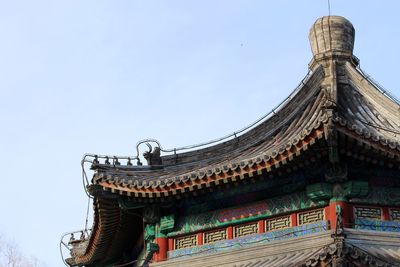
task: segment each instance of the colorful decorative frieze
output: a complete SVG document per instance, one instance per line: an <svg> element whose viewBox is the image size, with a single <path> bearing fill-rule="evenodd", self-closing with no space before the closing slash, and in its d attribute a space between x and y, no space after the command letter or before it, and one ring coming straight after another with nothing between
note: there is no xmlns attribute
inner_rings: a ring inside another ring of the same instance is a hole
<svg viewBox="0 0 400 267"><path fill-rule="evenodd" d="M203 238L204 245L205 244L213 243L215 242L227 239L227 230L225 229L219 229L221 230L217 230L204 233Z"/></svg>
<svg viewBox="0 0 400 267"><path fill-rule="evenodd" d="M233 229L233 234L234 238L242 237L245 236L258 233L258 223L256 222L254 223L249 224L234 226Z"/></svg>
<svg viewBox="0 0 400 267"><path fill-rule="evenodd" d="M400 209L389 209L390 219L393 221L400 221Z"/></svg>
<svg viewBox="0 0 400 267"><path fill-rule="evenodd" d="M298 224L300 225L312 223L324 220L324 210L322 209L316 209L318 210L313 210L305 212L299 213L298 216Z"/></svg>
<svg viewBox="0 0 400 267"><path fill-rule="evenodd" d="M310 199L315 200L331 199L333 197L336 199L346 199L354 197L362 197L368 195L369 189L368 182L364 181L348 181L336 186L334 190L332 184L326 183L319 183L308 185L306 188L307 195Z"/></svg>
<svg viewBox="0 0 400 267"><path fill-rule="evenodd" d="M230 250L234 249L238 249L249 246L259 244L264 244L273 241L299 237L315 233L329 231L328 222L324 221L319 221L321 222L307 224L290 228L267 232L260 234L254 234L232 239L219 241L207 244L201 246L197 246L189 247L181 249L176 249L168 252L168 258L171 259L178 257L187 257L200 255L211 254L217 252Z"/></svg>
<svg viewBox="0 0 400 267"><path fill-rule="evenodd" d="M374 187L370 188L369 193L364 197L355 197L351 199L350 198L350 203L361 204L379 205L390 206L400 206L400 188L398 187Z"/></svg>
<svg viewBox="0 0 400 267"><path fill-rule="evenodd" d="M380 220L382 217L382 210L381 208L373 207L356 207L358 206L354 207L354 217L358 219L371 219Z"/></svg>
<svg viewBox="0 0 400 267"><path fill-rule="evenodd" d="M270 231L282 229L286 228L291 227L291 223L290 216L283 216L285 217L281 217L267 220L266 223L266 231Z"/></svg>
<svg viewBox="0 0 400 267"><path fill-rule="evenodd" d="M244 184L238 187L232 187L228 190L214 191L212 195L207 197L211 200L216 201L222 201L225 199L232 197L236 197L240 195L250 193L254 193L254 191L267 190L277 186L282 190L282 192L290 193L297 192L293 190L304 187L306 183L307 178L303 173L298 173L293 177L289 176L285 177L280 177L280 179L265 179L261 182L254 184ZM209 205L202 203L196 203L199 205L191 205L190 208L191 210L188 212L198 213L201 208L206 207L210 207ZM235 202L237 206L239 202L240 203L244 203L240 200Z"/></svg>
<svg viewBox="0 0 400 267"><path fill-rule="evenodd" d="M175 249L180 249L189 248L195 246L197 246L198 242L196 233L195 235L191 235L177 238L175 240Z"/></svg>
<svg viewBox="0 0 400 267"><path fill-rule="evenodd" d="M191 215L179 218L175 222L175 229L167 235L171 237L188 233L216 228L239 223L243 223L266 218L281 214L307 209L314 207L324 207L328 202L324 200L314 201L308 198L305 192L300 192L282 197L278 197L258 202L248 205L221 210L206 212L199 214Z"/></svg>
<svg viewBox="0 0 400 267"><path fill-rule="evenodd" d="M174 227L174 215L167 215L169 216L164 216L160 218L160 231L163 232L169 231L173 229Z"/></svg>
<svg viewBox="0 0 400 267"><path fill-rule="evenodd" d="M349 181L343 184L343 196L347 198L358 197L362 197L368 195L369 190L369 186L367 181Z"/></svg>
<svg viewBox="0 0 400 267"><path fill-rule="evenodd" d="M254 216L265 213L267 209L268 210L269 206L264 202L260 202L262 203L257 203L244 206L231 209L230 209L219 211L218 216L217 218L219 222L223 222L235 220L240 219L244 217L249 217Z"/></svg>
<svg viewBox="0 0 400 267"><path fill-rule="evenodd" d="M355 219L355 223L354 228L357 229L379 231L400 232L400 222L398 221L384 221L380 220L360 219Z"/></svg>
<svg viewBox="0 0 400 267"><path fill-rule="evenodd" d="M311 199L315 200L326 199L330 199L332 196L332 184L324 183L318 183L310 185L309 184L306 188L306 190L307 196Z"/></svg>
<svg viewBox="0 0 400 267"><path fill-rule="evenodd" d="M154 239L155 237L155 225L153 224L147 224L145 228L144 234L144 238L146 241L150 241Z"/></svg>

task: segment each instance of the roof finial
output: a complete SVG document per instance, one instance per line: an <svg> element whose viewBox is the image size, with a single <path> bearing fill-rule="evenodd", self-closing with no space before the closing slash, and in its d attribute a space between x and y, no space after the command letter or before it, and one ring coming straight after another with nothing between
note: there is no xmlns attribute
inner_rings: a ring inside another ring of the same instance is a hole
<svg viewBox="0 0 400 267"><path fill-rule="evenodd" d="M339 16L326 16L316 20L310 30L309 37L311 47L315 61L331 58L352 59L355 34L354 28L350 21L343 17Z"/></svg>

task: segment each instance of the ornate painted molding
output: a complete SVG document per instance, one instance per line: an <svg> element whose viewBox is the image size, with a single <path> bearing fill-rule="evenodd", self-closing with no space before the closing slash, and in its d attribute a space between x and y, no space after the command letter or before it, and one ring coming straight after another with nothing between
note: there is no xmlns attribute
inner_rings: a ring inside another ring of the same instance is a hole
<svg viewBox="0 0 400 267"><path fill-rule="evenodd" d="M362 204L385 205L386 206L400 206L400 187L372 187L369 191L369 193L365 196L355 197L351 199L350 200L351 203Z"/></svg>
<svg viewBox="0 0 400 267"><path fill-rule="evenodd" d="M378 231L399 232L400 232L400 221L384 221L380 220L360 219L355 219L354 223L355 223L354 229L358 229L369 230Z"/></svg>
<svg viewBox="0 0 400 267"><path fill-rule="evenodd" d="M315 183L317 184L308 185L306 188L306 192L308 197L313 200L323 200L330 199L332 196L332 184L324 183Z"/></svg>
<svg viewBox="0 0 400 267"><path fill-rule="evenodd" d="M144 237L145 241L147 242L153 240L155 237L155 225L151 224L149 224L145 226Z"/></svg>
<svg viewBox="0 0 400 267"><path fill-rule="evenodd" d="M173 229L175 224L175 219L174 215L167 215L169 216L164 216L160 218L160 232L167 232Z"/></svg>
<svg viewBox="0 0 400 267"><path fill-rule="evenodd" d="M318 201L314 201L308 198L305 192L288 195L283 197L279 197L257 202L247 205L232 208L223 210L212 211L194 215L190 215L177 219L174 231L168 234L169 237L198 231L211 229L230 225L238 223L242 223L254 220L266 218L277 215L315 207L321 207L327 204L327 201L322 200Z"/></svg>
<svg viewBox="0 0 400 267"><path fill-rule="evenodd" d="M209 254L217 252L243 248L244 247L253 245L258 244L263 244L268 243L272 241L298 237L315 233L327 231L329 228L327 221L322 221L320 222L307 224L290 228L280 230L272 231L260 234L255 234L246 236L207 244L200 246L196 246L188 248L174 250L172 251L168 251L168 259L194 256L203 255Z"/></svg>
<svg viewBox="0 0 400 267"><path fill-rule="evenodd" d="M341 200L346 200L353 197L363 197L367 195L369 191L368 181L348 181L344 183L328 184L330 183L318 183L310 185L306 187L307 196L311 199L316 201L319 200L330 199L334 201Z"/></svg>

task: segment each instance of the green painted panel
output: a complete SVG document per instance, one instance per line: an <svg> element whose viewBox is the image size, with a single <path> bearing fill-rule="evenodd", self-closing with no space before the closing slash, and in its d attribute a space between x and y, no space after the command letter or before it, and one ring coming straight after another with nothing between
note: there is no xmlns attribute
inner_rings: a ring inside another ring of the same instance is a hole
<svg viewBox="0 0 400 267"><path fill-rule="evenodd" d="M384 205L389 206L400 206L400 187L372 187L367 195L358 197L351 198L350 201L351 203L366 204Z"/></svg>
<svg viewBox="0 0 400 267"><path fill-rule="evenodd" d="M173 229L174 227L175 222L174 215L167 215L169 216L164 216L160 218L160 231L163 232L169 231Z"/></svg>
<svg viewBox="0 0 400 267"><path fill-rule="evenodd" d="M146 225L144 233L144 238L146 241L153 240L155 237L155 225L151 224L147 224L149 225Z"/></svg>
<svg viewBox="0 0 400 267"><path fill-rule="evenodd" d="M332 196L332 185L327 183L315 183L317 184L308 185L306 188L307 195L310 199L315 200L323 200L330 199Z"/></svg>
<svg viewBox="0 0 400 267"><path fill-rule="evenodd" d="M363 197L367 195L369 191L368 181L349 181L344 184L344 194L347 198L354 197Z"/></svg>
<svg viewBox="0 0 400 267"><path fill-rule="evenodd" d="M168 234L168 236L174 236L194 232L196 231L210 229L260 219L304 209L323 206L328 204L328 201L322 200L318 201L314 201L308 198L305 192L303 192L257 202L250 204L223 210L218 210L210 212L206 212L194 215L190 215L180 218L176 221L176 225L173 231Z"/></svg>

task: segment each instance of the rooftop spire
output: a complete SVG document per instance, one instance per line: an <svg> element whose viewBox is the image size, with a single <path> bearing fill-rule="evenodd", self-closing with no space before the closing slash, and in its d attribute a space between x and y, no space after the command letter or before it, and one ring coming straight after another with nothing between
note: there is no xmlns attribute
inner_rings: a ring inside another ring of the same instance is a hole
<svg viewBox="0 0 400 267"><path fill-rule="evenodd" d="M340 16L325 16L316 20L316 21L311 28L309 34L309 38L314 60L312 60L317 62L326 59L339 58L347 60L353 60L353 51L355 35L355 31L352 23L345 18Z"/></svg>

